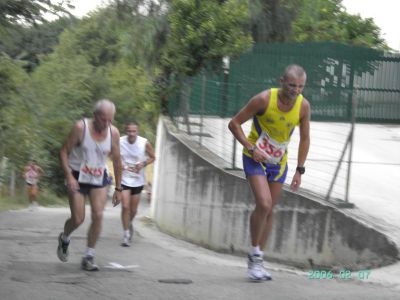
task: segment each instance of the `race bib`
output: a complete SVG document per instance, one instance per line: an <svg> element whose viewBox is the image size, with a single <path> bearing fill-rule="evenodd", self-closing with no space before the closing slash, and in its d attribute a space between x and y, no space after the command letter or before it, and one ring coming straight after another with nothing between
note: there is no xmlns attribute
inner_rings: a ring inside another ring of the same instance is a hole
<svg viewBox="0 0 400 300"><path fill-rule="evenodd" d="M103 166L92 166L85 162L81 164L81 165L79 173L78 182L81 183L89 184L97 186L103 186L104 168Z"/></svg>
<svg viewBox="0 0 400 300"><path fill-rule="evenodd" d="M279 163L281 160L286 151L286 150L288 143L280 143L275 140L271 137L264 131L263 131L256 142L257 149L264 153L267 157L266 163L275 164Z"/></svg>
<svg viewBox="0 0 400 300"><path fill-rule="evenodd" d="M124 175L130 178L138 178L141 176L138 173L131 171L127 169L125 170L124 171ZM126 166L129 168L135 168L136 164L137 165L141 163L139 162L135 163L126 163Z"/></svg>

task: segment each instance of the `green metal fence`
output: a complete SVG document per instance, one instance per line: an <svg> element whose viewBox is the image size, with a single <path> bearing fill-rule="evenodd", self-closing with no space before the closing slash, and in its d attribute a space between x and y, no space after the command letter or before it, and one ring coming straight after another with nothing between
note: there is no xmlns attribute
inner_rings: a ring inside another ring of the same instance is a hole
<svg viewBox="0 0 400 300"><path fill-rule="evenodd" d="M233 116L252 96L265 89L278 86L280 76L287 65L295 63L303 66L307 73L307 83L303 94L312 104L312 119L320 121L337 121L346 122L351 120L352 99L357 94L357 105L356 118L358 122L395 123L400 123L400 55L364 48L348 46L336 43L327 42L321 43L256 44L251 51L242 55L237 59L231 62L229 69L219 74L202 74L188 80L177 94L170 98L169 109L172 116L187 114L201 114L225 117Z"/></svg>
<svg viewBox="0 0 400 300"><path fill-rule="evenodd" d="M169 113L180 131L186 133L201 146L209 149L222 159L225 169L241 169L242 147L230 133L227 126L230 119L250 98L264 89L279 86L279 79L286 66L293 63L301 64L307 72L307 84L303 93L311 103L312 121L329 121L342 123L330 124L318 123L319 132L314 126L313 136L322 143L313 145L308 157L307 172L309 181L304 183L311 192L319 194L328 201L346 207L352 207L349 197L351 174L354 127L355 122L384 123L400 123L400 55L381 52L371 49L351 47L335 43L310 43L296 44L263 44L255 45L252 50L231 62L229 68L218 74L203 73L195 77L187 79L169 100ZM242 125L243 130L250 130L251 120ZM293 165L297 162L296 156L288 156ZM296 140L298 145L298 135L294 134L291 139ZM292 149L291 153L297 154L297 150Z"/></svg>

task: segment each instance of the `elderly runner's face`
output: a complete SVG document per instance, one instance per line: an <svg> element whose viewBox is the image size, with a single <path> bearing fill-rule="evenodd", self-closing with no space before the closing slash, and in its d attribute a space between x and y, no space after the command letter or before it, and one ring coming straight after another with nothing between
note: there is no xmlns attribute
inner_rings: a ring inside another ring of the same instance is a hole
<svg viewBox="0 0 400 300"><path fill-rule="evenodd" d="M107 110L103 110L96 114L95 113L95 118L96 126L99 131L102 131L108 128L111 124L113 120L113 116L114 117L112 112Z"/></svg>

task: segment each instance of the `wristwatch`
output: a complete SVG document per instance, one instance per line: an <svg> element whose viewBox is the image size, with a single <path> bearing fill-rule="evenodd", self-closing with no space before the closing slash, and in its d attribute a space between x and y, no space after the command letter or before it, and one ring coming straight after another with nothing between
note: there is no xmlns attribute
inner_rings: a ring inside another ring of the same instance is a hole
<svg viewBox="0 0 400 300"><path fill-rule="evenodd" d="M304 167L298 166L296 167L296 171L298 171L301 175L305 173L305 167L303 166Z"/></svg>
<svg viewBox="0 0 400 300"><path fill-rule="evenodd" d="M121 187L115 187L115 191L122 192L123 190L123 188Z"/></svg>
<svg viewBox="0 0 400 300"><path fill-rule="evenodd" d="M250 149L248 151L252 156L254 152L257 148L255 145Z"/></svg>

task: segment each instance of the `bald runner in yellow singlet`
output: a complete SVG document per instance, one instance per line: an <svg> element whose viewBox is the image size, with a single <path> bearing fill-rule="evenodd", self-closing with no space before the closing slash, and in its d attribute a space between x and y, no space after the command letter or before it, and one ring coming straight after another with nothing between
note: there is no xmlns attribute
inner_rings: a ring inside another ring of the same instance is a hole
<svg viewBox="0 0 400 300"><path fill-rule="evenodd" d="M257 146L268 158L265 162L255 162L252 157L247 148L243 148L243 163L246 176L253 175L266 175L269 181L284 182L287 172L287 146L295 127L299 125L300 119L300 109L302 104L303 96L298 95L291 110L287 112L281 111L278 106L278 89L274 88L270 90L270 97L268 105L263 114L254 116L251 130L247 138L252 144Z"/></svg>
<svg viewBox="0 0 400 300"><path fill-rule="evenodd" d="M304 166L310 145L310 104L302 95L306 80L306 73L300 65L289 65L280 79L281 87L263 91L253 97L229 123L229 128L234 136L243 146L243 168L247 179L255 197L255 208L250 217L250 225L251 245L248 257L248 277L252 280L260 281L273 279L271 275L265 268L263 264L263 251L272 227L273 209L279 199L288 170L287 161L287 149L292 133L297 125L300 129L300 138L297 161L297 166L290 186L293 191L297 190L301 183L301 177L305 170ZM250 133L247 137L243 131L241 125L252 118L253 122Z"/></svg>

